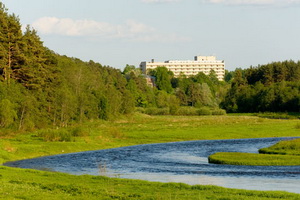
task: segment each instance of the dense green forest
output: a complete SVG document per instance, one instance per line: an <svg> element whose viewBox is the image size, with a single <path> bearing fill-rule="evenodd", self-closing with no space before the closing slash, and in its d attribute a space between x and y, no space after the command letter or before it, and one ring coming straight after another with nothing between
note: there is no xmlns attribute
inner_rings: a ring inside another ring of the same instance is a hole
<svg viewBox="0 0 300 200"><path fill-rule="evenodd" d="M300 112L300 64L292 61L280 62L243 70L239 69L234 72L227 72L225 81L218 81L213 70L208 76L202 73L191 77L182 76L176 77L164 67L160 67L149 73L155 80L154 86L147 84L145 76L141 74L140 70L128 64L123 71L91 61L85 62L75 58L60 55L46 48L35 30L28 25L23 33L18 16L9 13L4 5L0 2L0 127L18 130L27 130L44 127L62 127L88 120L99 119L113 119L124 114L130 114L136 110L150 114L224 114L219 106L230 112L290 111Z"/></svg>
<svg viewBox="0 0 300 200"><path fill-rule="evenodd" d="M234 72L227 73L227 80L230 80L232 76L231 86L227 93L225 98L221 105L229 112L300 112L300 62L296 62L292 61L276 62L256 67L252 67L242 70L238 69Z"/></svg>

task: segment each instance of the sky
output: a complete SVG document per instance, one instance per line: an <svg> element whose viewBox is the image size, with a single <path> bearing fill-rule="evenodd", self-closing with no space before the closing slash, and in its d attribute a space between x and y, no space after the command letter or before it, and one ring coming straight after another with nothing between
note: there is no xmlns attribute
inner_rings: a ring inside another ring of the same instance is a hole
<svg viewBox="0 0 300 200"><path fill-rule="evenodd" d="M25 0L2 0L9 12L18 15L23 26L29 25L36 29L45 46L62 55L79 58L85 61L91 60L117 68L122 69L128 64L138 67L140 62L155 59L155 61L178 60L193 60L194 56L199 55L207 56L212 55L216 56L218 60L224 60L229 72L237 68L246 68L276 61L293 60L300 61L300 0Z"/></svg>

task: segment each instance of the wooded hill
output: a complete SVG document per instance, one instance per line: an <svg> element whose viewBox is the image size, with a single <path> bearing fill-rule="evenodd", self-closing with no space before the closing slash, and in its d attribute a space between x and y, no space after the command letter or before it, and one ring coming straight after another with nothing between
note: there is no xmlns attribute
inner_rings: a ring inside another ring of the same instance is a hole
<svg viewBox="0 0 300 200"><path fill-rule="evenodd" d="M84 62L78 59L59 55L44 47L36 31L32 29L28 26L23 34L21 30L21 25L17 16L13 14L8 14L7 10L1 2L0 5L0 114L0 127L12 127L20 129L26 129L38 127L43 127L51 125L56 126L65 126L71 123L97 118L106 119L122 114L132 112L134 105L134 97L126 87L127 81L119 70L110 67L106 67L92 61L88 62Z"/></svg>
<svg viewBox="0 0 300 200"><path fill-rule="evenodd" d="M197 112L190 112L190 108L206 108L210 110L219 109L219 104L229 112L288 111L299 112L300 104L300 63L289 61L271 64L253 68L227 73L227 81L218 81L213 71L207 76L202 73L192 77L176 77L164 67L160 67L149 73L156 78L156 87L148 86L144 76L133 66L127 65L123 71L99 64L92 61L84 62L78 59L59 55L45 47L43 43L35 30L27 26L25 32L22 32L19 18L13 14L9 14L4 5L0 2L0 127L4 128L25 130L51 126L67 126L72 124L94 119L113 119L121 115L134 112L136 108L143 112L152 109L165 110L160 114L197 114Z"/></svg>

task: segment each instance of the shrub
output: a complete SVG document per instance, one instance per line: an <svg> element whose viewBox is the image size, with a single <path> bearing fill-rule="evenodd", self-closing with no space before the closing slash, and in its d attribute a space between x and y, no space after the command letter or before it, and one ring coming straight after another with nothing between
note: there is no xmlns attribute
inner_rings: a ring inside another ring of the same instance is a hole
<svg viewBox="0 0 300 200"><path fill-rule="evenodd" d="M141 107L136 107L135 110L137 112L145 114L145 108Z"/></svg>
<svg viewBox="0 0 300 200"><path fill-rule="evenodd" d="M193 107L180 107L177 112L177 115L184 115L186 116L197 115L197 109Z"/></svg>
<svg viewBox="0 0 300 200"><path fill-rule="evenodd" d="M197 113L199 115L212 115L212 113L210 109L206 107L203 107L199 109L198 108Z"/></svg>
<svg viewBox="0 0 300 200"><path fill-rule="evenodd" d="M169 108L148 108L145 110L145 114L152 115L169 115Z"/></svg>
<svg viewBox="0 0 300 200"><path fill-rule="evenodd" d="M107 130L110 135L114 138L118 138L119 139L124 137L124 135L118 128L114 127L109 127Z"/></svg>
<svg viewBox="0 0 300 200"><path fill-rule="evenodd" d="M78 137L89 136L89 131L85 129L82 127L76 127L71 130L71 135L75 137Z"/></svg>
<svg viewBox="0 0 300 200"><path fill-rule="evenodd" d="M226 111L222 109L216 109L212 111L212 115L226 115Z"/></svg>
<svg viewBox="0 0 300 200"><path fill-rule="evenodd" d="M68 131L65 129L45 129L47 130L42 130L38 131L37 136L39 137L41 137L45 140L43 141L52 142L58 141L63 142L68 142L72 141L72 134Z"/></svg>

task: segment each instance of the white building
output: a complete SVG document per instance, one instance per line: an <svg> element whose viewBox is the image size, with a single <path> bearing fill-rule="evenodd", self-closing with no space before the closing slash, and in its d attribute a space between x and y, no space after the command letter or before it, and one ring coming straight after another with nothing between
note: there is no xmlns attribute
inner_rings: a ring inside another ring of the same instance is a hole
<svg viewBox="0 0 300 200"><path fill-rule="evenodd" d="M176 77L183 73L187 76L197 75L200 71L207 75L212 71L210 70L214 70L219 80L224 80L225 72L225 64L224 60L216 60L216 56L195 56L195 60L171 60L163 62L154 62L154 59L150 62L141 62L140 67L140 68L144 74L147 74L147 70L148 71L157 67L165 67L169 70L173 72Z"/></svg>

